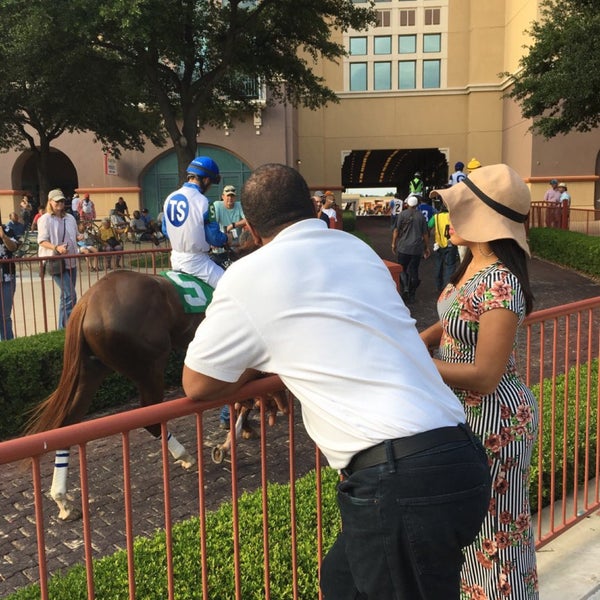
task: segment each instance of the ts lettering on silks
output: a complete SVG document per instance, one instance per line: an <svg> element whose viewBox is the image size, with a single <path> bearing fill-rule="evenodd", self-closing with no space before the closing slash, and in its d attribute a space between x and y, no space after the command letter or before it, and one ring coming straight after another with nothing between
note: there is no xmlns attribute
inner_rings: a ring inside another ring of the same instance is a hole
<svg viewBox="0 0 600 600"><path fill-rule="evenodd" d="M182 226L189 216L189 207L188 200L184 194L176 194L168 200L165 213L168 220L174 227L178 227Z"/></svg>

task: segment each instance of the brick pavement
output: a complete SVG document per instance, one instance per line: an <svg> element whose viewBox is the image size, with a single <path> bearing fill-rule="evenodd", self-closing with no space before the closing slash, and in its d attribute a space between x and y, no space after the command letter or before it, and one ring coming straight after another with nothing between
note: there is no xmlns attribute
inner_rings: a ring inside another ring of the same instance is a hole
<svg viewBox="0 0 600 600"><path fill-rule="evenodd" d="M0 470L0 597L38 578L33 496L30 474L21 472L18 465L7 465ZM123 516L121 447L119 439L113 437L89 444L87 453L89 465L90 507L93 528L92 537L95 558L108 555L125 546L125 525ZM132 452L134 535L149 535L164 526L162 479L159 444L146 431L134 431L130 438ZM535 259L531 262L531 276L538 309L600 295L600 284L578 274ZM66 523L57 522L54 501L45 496L44 507L49 573L83 561L81 520ZM198 490L197 477L172 464L170 470L173 520L178 521L198 513ZM287 423L281 420L267 432L269 480L284 482L289 480ZM417 292L417 302L409 308L421 330L436 320L436 294L433 283L433 259L422 262L421 271L422 284ZM209 508L214 508L224 499L231 498L230 464L213 465L208 446L205 455L207 497ZM238 447L240 492L260 487L260 453L258 440L242 441ZM385 218L359 218L358 229L368 234L375 249L382 258L392 260L389 220ZM301 423L300 410L295 411L296 460L298 474L304 474L314 466L315 450ZM196 431L194 418L188 417L173 421L171 428L180 441L191 450L196 446ZM212 410L204 420L205 444L211 446L224 441L224 433L218 429L218 413ZM80 495L77 452L73 451L69 490L78 502ZM43 463L43 490L49 489L52 472L52 457L48 456ZM170 398L182 396L181 390L172 390Z"/></svg>

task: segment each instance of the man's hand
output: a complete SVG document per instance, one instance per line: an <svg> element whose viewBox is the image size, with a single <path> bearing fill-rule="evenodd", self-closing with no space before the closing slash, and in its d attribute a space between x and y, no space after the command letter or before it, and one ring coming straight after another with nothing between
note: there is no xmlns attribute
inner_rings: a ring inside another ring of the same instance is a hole
<svg viewBox="0 0 600 600"><path fill-rule="evenodd" d="M236 410L240 410L242 407L251 408L260 408L260 403L263 402L268 418L268 422L269 426L273 426L276 421L277 413L280 412L284 415L287 415L289 411L289 394L287 390L283 390L273 393L269 393L265 396L260 396L236 403L235 406Z"/></svg>

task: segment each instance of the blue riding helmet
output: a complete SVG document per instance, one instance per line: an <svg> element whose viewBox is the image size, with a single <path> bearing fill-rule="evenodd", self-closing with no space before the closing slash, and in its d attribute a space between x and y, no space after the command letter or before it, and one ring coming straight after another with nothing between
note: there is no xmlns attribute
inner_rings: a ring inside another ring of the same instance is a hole
<svg viewBox="0 0 600 600"><path fill-rule="evenodd" d="M455 165L455 169L458 171L462 171L464 167L464 163L459 161Z"/></svg>
<svg viewBox="0 0 600 600"><path fill-rule="evenodd" d="M187 173L195 175L199 177L208 177L213 184L218 184L221 180L218 166L214 160L205 156L198 156L190 163L187 169Z"/></svg>

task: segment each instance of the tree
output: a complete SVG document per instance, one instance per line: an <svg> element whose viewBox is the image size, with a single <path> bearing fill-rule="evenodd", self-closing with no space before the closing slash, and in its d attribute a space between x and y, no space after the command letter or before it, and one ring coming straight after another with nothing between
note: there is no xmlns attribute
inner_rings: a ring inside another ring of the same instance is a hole
<svg viewBox="0 0 600 600"><path fill-rule="evenodd" d="M164 143L159 114L147 106L141 111L139 106L141 85L135 85L136 73L126 70L123 65L100 60L85 39L85 33L79 26L82 14L76 10L76 2L32 0L1 0L0 5L0 149L31 150L35 156L40 198L45 198L50 184L48 165L51 143L65 132L92 131L105 150L118 156L122 148L142 150L148 138L155 144Z"/></svg>
<svg viewBox="0 0 600 600"><path fill-rule="evenodd" d="M177 154L180 180L185 179L185 169L196 153L198 132L208 125L232 125L234 120L253 114L252 94L247 93L248 85L258 82L268 87L271 102L281 101L315 108L337 100L336 95L312 69L317 59L336 60L345 54L344 46L332 41L332 30L363 29L373 19L372 2L361 8L349 0L179 0L87 0L89 18L86 23L93 45L101 56L117 61L142 75L152 104L158 106L168 135Z"/></svg>
<svg viewBox="0 0 600 600"><path fill-rule="evenodd" d="M600 50L597 44L600 37L600 16L597 0L544 0L541 4L541 19L533 23L530 33L534 41L520 61L520 70L511 76L514 85L508 95L520 103L523 116L533 119L532 129L547 138L573 131L586 132L598 126L600 119Z"/></svg>

